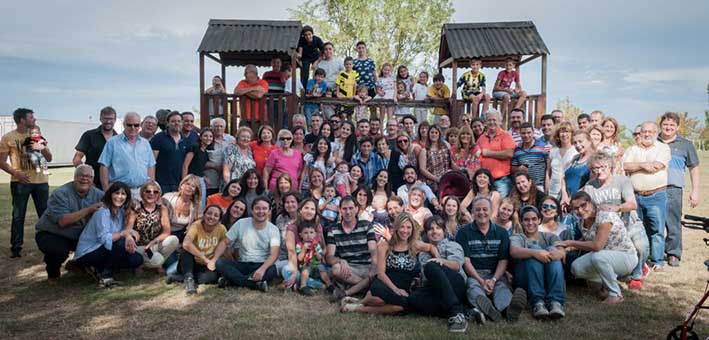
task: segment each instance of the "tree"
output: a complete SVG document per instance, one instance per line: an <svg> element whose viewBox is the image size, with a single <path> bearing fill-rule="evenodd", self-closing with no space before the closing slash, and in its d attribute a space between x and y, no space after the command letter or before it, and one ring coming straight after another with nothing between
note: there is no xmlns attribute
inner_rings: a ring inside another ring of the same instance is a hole
<svg viewBox="0 0 709 340"><path fill-rule="evenodd" d="M580 108L573 105L571 101L570 97L566 96L566 97L562 99L557 101L555 108L561 110L564 114L565 118L571 122L576 122L577 117L585 111Z"/></svg>
<svg viewBox="0 0 709 340"><path fill-rule="evenodd" d="M699 137L703 129L698 119L688 116L688 112L676 112L680 118L680 124L678 128L678 134L690 140L695 140ZM656 121L659 127L660 123L661 117L658 117Z"/></svg>
<svg viewBox="0 0 709 340"><path fill-rule="evenodd" d="M378 66L388 62L394 65L407 65L411 71L424 66L436 65L436 60L441 29L442 25L450 20L454 10L449 0L371 0L367 1L355 0L308 0L303 5L289 10L291 17L313 27L316 32L323 40L332 42L336 48L336 54L343 56L356 56L355 47L356 42L361 40L367 43L370 56Z"/></svg>

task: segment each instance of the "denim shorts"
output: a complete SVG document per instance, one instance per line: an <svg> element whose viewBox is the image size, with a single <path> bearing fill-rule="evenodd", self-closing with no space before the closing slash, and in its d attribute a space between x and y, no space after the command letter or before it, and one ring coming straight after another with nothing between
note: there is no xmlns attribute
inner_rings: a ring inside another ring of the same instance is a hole
<svg viewBox="0 0 709 340"><path fill-rule="evenodd" d="M520 97L514 91L512 94L502 91L494 91L493 93L493 97L496 99L503 99L505 95L510 95L511 99L518 98Z"/></svg>

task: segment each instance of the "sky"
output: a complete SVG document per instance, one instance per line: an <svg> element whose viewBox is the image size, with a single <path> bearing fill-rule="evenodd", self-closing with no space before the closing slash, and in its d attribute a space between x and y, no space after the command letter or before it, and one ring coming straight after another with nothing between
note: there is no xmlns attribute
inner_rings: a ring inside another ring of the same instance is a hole
<svg viewBox="0 0 709 340"><path fill-rule="evenodd" d="M291 0L272 1L212 0L206 5L200 1L151 1L65 0L47 1L0 1L0 115L10 114L18 107L30 107L38 118L85 122L97 120L98 110L110 104L120 113L136 111L142 114L153 114L158 108L169 108L183 111L197 108L199 98L198 47L210 18L289 20L288 8L294 8L303 2ZM505 2L453 1L455 12L451 22L533 21L550 51L549 62L547 111L551 110L559 99L569 96L573 104L588 112L599 109L619 119L621 123L631 126L667 111L686 111L703 122L704 110L709 109L706 87L709 82L709 25L706 21L709 5L707 0L687 0L676 6L655 0L537 1L509 0ZM536 61L522 66L522 83L529 93L539 93L540 62ZM227 89L233 88L240 75L237 69L229 69ZM220 72L215 62L207 61L207 77ZM493 80L498 70L484 70Z"/></svg>

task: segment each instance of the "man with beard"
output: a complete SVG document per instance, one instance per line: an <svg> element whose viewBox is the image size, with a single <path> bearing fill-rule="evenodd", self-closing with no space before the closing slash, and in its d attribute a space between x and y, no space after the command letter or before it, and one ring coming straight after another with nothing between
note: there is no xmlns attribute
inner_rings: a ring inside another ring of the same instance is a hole
<svg viewBox="0 0 709 340"><path fill-rule="evenodd" d="M101 126L84 132L75 147L75 152L72 163L75 167L82 164L82 159L85 157L84 163L92 167L94 171L93 182L97 188L101 188L100 176L96 175L100 173L100 166L98 160L103 150L107 140L117 134L114 128L117 115L115 110L112 107L108 106L100 110L100 118Z"/></svg>
<svg viewBox="0 0 709 340"><path fill-rule="evenodd" d="M403 170L404 174L404 180L405 184L401 186L397 189L397 196L401 198L405 207L408 205L408 198L410 189L415 186L420 188L424 193L427 199L433 206L437 210L441 210L442 208L436 196L428 185L423 182L418 180L418 174L415 166L410 165L406 165Z"/></svg>
<svg viewBox="0 0 709 340"><path fill-rule="evenodd" d="M512 137L514 141L516 146L520 147L522 143L522 139L519 131L521 126L525 122L524 115L524 111L520 109L512 109L509 115L509 120L510 128L508 132ZM534 129L534 138L537 139L543 136L540 130Z"/></svg>
<svg viewBox="0 0 709 340"><path fill-rule="evenodd" d="M150 142L156 162L155 171L155 176L157 181L161 187L163 192L176 192L181 179L181 173L174 169L180 169L184 161L185 155L191 144L189 140L182 137L181 133L182 127L182 122L181 113L174 111L167 116L167 129L155 135Z"/></svg>

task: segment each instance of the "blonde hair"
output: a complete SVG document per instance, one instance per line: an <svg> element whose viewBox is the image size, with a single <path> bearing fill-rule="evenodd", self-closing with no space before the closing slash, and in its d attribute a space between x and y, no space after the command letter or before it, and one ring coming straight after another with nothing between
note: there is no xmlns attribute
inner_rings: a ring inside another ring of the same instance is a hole
<svg viewBox="0 0 709 340"><path fill-rule="evenodd" d="M179 184L178 189L178 197L182 192L182 185L187 183L194 185L195 191L191 201L197 214L196 219L201 215L201 208L200 210L201 202L201 190L200 181L198 177L193 174L189 174L182 179Z"/></svg>
<svg viewBox="0 0 709 340"><path fill-rule="evenodd" d="M511 216L510 215L510 220L512 223L512 227L513 234L517 234L522 233L522 229L521 225L519 221L519 217L517 213L515 213L515 204L512 198L508 197L502 199L498 208L497 219L500 216L499 211L503 204L508 204L512 206L513 212Z"/></svg>
<svg viewBox="0 0 709 340"><path fill-rule="evenodd" d="M572 136L575 131L574 127L569 121L565 121L559 124L559 125L554 132L552 140L553 140L555 144L560 146L561 144L560 133L563 132L571 132Z"/></svg>
<svg viewBox="0 0 709 340"><path fill-rule="evenodd" d="M243 134L245 132L251 133L250 134L253 139L253 131L250 127L244 126L242 127L240 127L235 134L235 136L237 139L238 140L242 133Z"/></svg>
<svg viewBox="0 0 709 340"><path fill-rule="evenodd" d="M411 214L406 212L403 212L397 216L393 224L392 231L392 236L387 244L389 245L387 253L388 255L392 253L394 247L400 240L398 235L398 231L402 226L405 222L410 222L412 226L412 232L407 242L409 255L413 257L417 257L417 251L415 247L416 243L420 238L421 227Z"/></svg>
<svg viewBox="0 0 709 340"><path fill-rule="evenodd" d="M611 117L606 117L601 123L601 127L602 127L608 122L612 123L614 125L615 129L614 133L613 134L610 138L610 143L615 144L619 142L618 134L619 132L619 125L617 120ZM606 138L604 133L603 132L604 139Z"/></svg>

